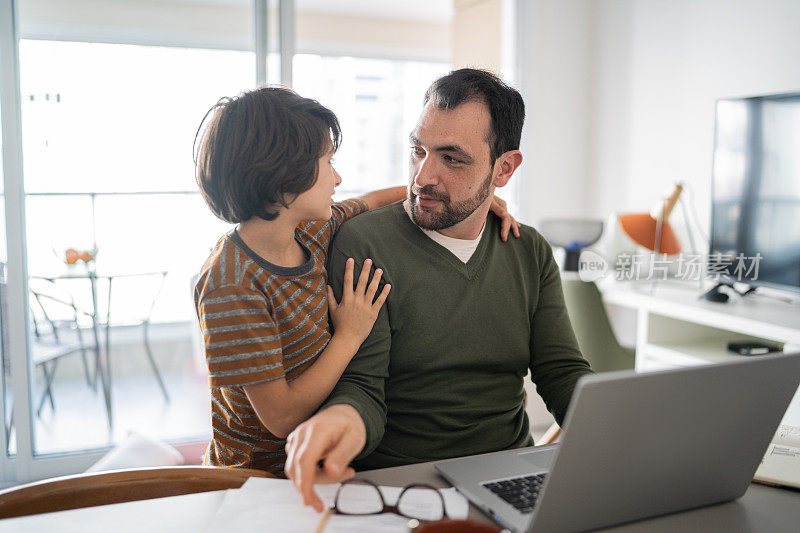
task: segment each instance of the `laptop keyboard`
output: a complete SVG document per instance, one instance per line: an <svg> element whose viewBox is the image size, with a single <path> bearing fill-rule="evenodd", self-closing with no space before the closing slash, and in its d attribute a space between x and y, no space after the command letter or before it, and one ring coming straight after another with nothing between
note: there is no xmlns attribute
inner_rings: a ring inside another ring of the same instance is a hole
<svg viewBox="0 0 800 533"><path fill-rule="evenodd" d="M521 512L525 514L532 512L535 505L544 481L546 474L540 474L538 475L524 476L500 481L484 483L482 485Z"/></svg>

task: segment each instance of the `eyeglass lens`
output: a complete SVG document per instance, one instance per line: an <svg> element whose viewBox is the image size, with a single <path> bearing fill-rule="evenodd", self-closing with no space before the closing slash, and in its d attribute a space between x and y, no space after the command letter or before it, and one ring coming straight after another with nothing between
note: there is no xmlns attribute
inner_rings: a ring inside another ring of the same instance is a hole
<svg viewBox="0 0 800 533"><path fill-rule="evenodd" d="M438 492L431 488L419 487L414 487L404 491L397 503L397 507L400 514L410 518L415 518L427 521L434 521L444 519L444 509Z"/></svg>
<svg viewBox="0 0 800 533"><path fill-rule="evenodd" d="M336 508L341 514L358 515L364 515L382 513L385 509L385 503L377 486L358 480L353 480L342 484L337 495ZM429 521L441 520L445 517L444 504L440 493L432 487L410 486L401 492L396 507L398 513L406 517Z"/></svg>
<svg viewBox="0 0 800 533"><path fill-rule="evenodd" d="M369 484L353 483L345 483L341 487L338 493L336 504L337 509L342 513L356 515L381 513L384 507L384 503L377 488Z"/></svg>

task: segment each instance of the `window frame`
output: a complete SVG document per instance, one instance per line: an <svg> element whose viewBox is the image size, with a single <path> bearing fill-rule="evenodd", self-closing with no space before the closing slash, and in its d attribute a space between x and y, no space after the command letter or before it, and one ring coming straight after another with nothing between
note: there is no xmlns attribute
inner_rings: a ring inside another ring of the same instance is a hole
<svg viewBox="0 0 800 533"><path fill-rule="evenodd" d="M9 456L6 449L0 454L0 486L71 474L84 470L102 457L108 450L82 450L71 453L35 456L33 452L33 411L31 394L34 375L28 351L30 334L27 320L28 298L25 202L23 167L19 55L20 29L18 0L0 0L0 119L2 123L2 155L4 192L1 196L5 204L6 223L8 304L9 338L3 340L7 345L14 374L0 388L1 393L9 386L14 398L26 400L13 402L13 416L16 439L16 455ZM254 47L256 63L253 67L259 72L258 65L267 65L268 39L267 0L251 0L251 18L258 41ZM210 46L198 36L195 41L182 43L157 42L130 42L124 39L105 40L122 44L177 46L192 48L228 48L223 42ZM294 24L294 0L278 0L278 8L283 11L278 24ZM184 456L193 456L204 443L204 440L173 443ZM283 33L279 52L293 51L293 31ZM90 42L94 40L73 34L66 38L46 39ZM281 69L282 83L291 84L291 69ZM6 418L4 414L0 430L0 442L6 442ZM0 397L0 412L5 413L5 392ZM34 39L43 39L45 35L30 35Z"/></svg>

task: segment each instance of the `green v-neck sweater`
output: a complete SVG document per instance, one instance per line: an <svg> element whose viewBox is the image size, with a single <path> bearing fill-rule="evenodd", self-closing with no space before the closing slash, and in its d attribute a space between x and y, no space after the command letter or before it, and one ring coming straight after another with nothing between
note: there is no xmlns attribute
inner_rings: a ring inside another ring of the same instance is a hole
<svg viewBox="0 0 800 533"><path fill-rule="evenodd" d="M491 213L478 247L467 264L427 236L410 220L400 202L353 218L342 226L329 254L329 283L340 300L346 258L354 257L358 274L365 259L372 259L375 267L384 269L383 280L393 286L373 328L325 404L350 404L358 410L367 428L367 443L355 463L357 469L380 468L533 445L523 402L523 380L528 370L550 412L562 422L578 377L591 372L586 361L582 358L565 307L559 273L548 242L531 227L522 226L519 239L510 236L506 243L499 239L500 221Z"/></svg>

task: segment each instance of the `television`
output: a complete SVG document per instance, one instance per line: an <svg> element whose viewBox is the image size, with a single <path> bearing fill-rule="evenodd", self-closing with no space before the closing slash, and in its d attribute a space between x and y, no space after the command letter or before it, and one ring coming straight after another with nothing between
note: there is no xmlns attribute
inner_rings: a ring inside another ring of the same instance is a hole
<svg viewBox="0 0 800 533"><path fill-rule="evenodd" d="M740 281L755 286L768 286L800 292L800 92L794 93L718 100L716 106L711 198L712 202L709 273L718 273L722 281Z"/></svg>

